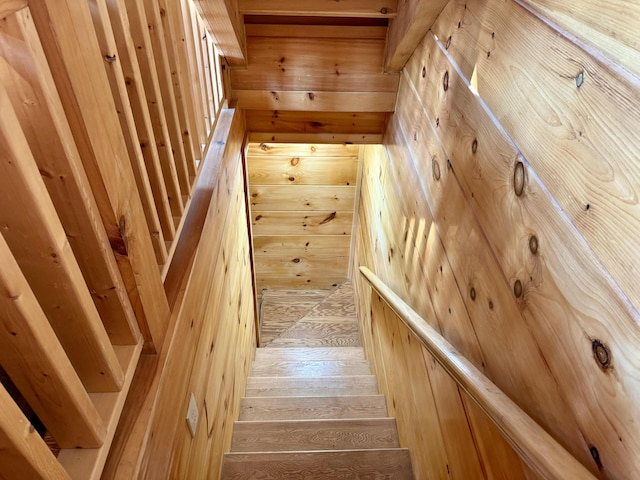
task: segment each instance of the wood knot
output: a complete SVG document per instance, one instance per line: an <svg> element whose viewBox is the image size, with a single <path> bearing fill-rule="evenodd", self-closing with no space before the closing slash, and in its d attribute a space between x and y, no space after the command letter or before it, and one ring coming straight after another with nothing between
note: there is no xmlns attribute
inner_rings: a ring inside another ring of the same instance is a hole
<svg viewBox="0 0 640 480"><path fill-rule="evenodd" d="M445 48L448 50L451 45L452 38L453 37L449 36L445 45Z"/></svg>
<svg viewBox="0 0 640 480"><path fill-rule="evenodd" d="M312 101L313 101L315 97L314 93L310 92L308 94L308 98Z"/></svg>
<svg viewBox="0 0 640 480"><path fill-rule="evenodd" d="M432 160L432 166L433 176L436 181L439 181L441 177L441 173L439 163L436 157L434 156Z"/></svg>
<svg viewBox="0 0 640 480"><path fill-rule="evenodd" d="M388 9L386 7L382 7L380 10L380 12L382 15L386 15L388 13Z"/></svg>
<svg viewBox="0 0 640 480"><path fill-rule="evenodd" d="M531 253L535 255L538 251L539 245L538 238L534 235L532 235L529 240L529 248Z"/></svg>
<svg viewBox="0 0 640 480"><path fill-rule="evenodd" d="M478 143L477 139L474 139L472 143L471 149L473 154L477 153Z"/></svg>
<svg viewBox="0 0 640 480"><path fill-rule="evenodd" d="M333 212L327 216L321 223L320 221L320 225L326 224L330 222L334 219L336 218L337 212Z"/></svg>
<svg viewBox="0 0 640 480"><path fill-rule="evenodd" d="M474 287L471 287L470 292L470 297L472 301L475 301L476 297L476 292Z"/></svg>
<svg viewBox="0 0 640 480"><path fill-rule="evenodd" d="M577 88L579 88L583 85L584 79L584 71L582 71L578 73L575 79L576 84Z"/></svg>
<svg viewBox="0 0 640 480"><path fill-rule="evenodd" d="M427 67L423 66L421 74L422 78L425 78L426 76L426 68Z"/></svg>
<svg viewBox="0 0 640 480"><path fill-rule="evenodd" d="M519 298L522 296L523 292L523 287L521 282L519 279L515 281L513 288L514 294L517 297L515 298Z"/></svg>
<svg viewBox="0 0 640 480"><path fill-rule="evenodd" d="M300 261L300 258L294 258L293 261L293 263L300 263L301 259Z"/></svg>
<svg viewBox="0 0 640 480"><path fill-rule="evenodd" d="M449 84L449 73L450 72L446 71L443 78L443 90L446 92L448 90Z"/></svg>
<svg viewBox="0 0 640 480"><path fill-rule="evenodd" d="M105 60L107 63L111 63L115 62L117 58L115 54L113 55L107 55L105 56Z"/></svg>
<svg viewBox="0 0 640 480"><path fill-rule="evenodd" d="M520 196L524 193L525 179L525 171L524 164L520 161L516 163L514 170L514 175L513 179L514 185L514 191L516 196Z"/></svg>
<svg viewBox="0 0 640 480"><path fill-rule="evenodd" d="M603 470L603 466L599 453L598 449L594 446L591 446L589 450L591 455L595 462L597 467L599 470Z"/></svg>
<svg viewBox="0 0 640 480"><path fill-rule="evenodd" d="M606 370L611 367L611 354L609 348L603 343L597 339L592 340L592 351L595 359L599 366L602 370Z"/></svg>

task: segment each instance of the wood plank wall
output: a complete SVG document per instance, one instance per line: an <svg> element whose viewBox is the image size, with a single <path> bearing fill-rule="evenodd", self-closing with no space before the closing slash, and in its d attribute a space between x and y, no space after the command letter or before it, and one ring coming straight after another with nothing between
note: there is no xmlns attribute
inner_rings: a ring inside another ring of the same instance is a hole
<svg viewBox="0 0 640 480"><path fill-rule="evenodd" d="M399 77L397 72L387 73L383 72L386 26L350 25L291 25L291 18L282 18L288 24L277 24L279 16L267 22L262 16L260 22L246 24L247 40L247 68L234 68L231 72L231 82L234 98L238 98L239 106L246 108L247 126L251 141L257 142L360 143L380 143L387 112L393 110Z"/></svg>
<svg viewBox="0 0 640 480"><path fill-rule="evenodd" d="M244 113L227 109L220 52L193 3L160 0L0 1L0 224L0 290L0 372L11 389L0 386L0 401L9 416L0 423L0 477L18 480L41 478L99 479L115 436L115 458L124 460L123 469L140 471L158 458L172 460L172 443L163 451L166 437L183 441L177 418L166 413L187 412L174 386L184 380L184 390L196 391L205 425L193 445L220 461L221 451L201 446L209 438L226 438L214 447L227 445L255 340L253 293L241 152L245 134ZM181 263L163 286L172 258ZM181 242L182 251L173 257L183 227L189 239ZM171 472L166 464L160 475L154 470L151 478L164 478ZM218 136L211 135L220 115L224 117ZM175 449L184 457L191 448L176 444ZM186 354L180 349L191 333L191 345ZM41 436L47 435L56 457L52 456ZM207 469L206 453L194 463ZM197 244L200 261L191 269ZM176 338L174 325L187 325ZM183 374L195 364L193 378ZM207 328L193 329L192 321ZM194 209L185 221L193 199Z"/></svg>
<svg viewBox="0 0 640 480"><path fill-rule="evenodd" d="M201 178L196 189L198 218L203 207L206 216L195 258L185 258L185 262L192 264L188 278L175 277L179 284L172 328L172 341L165 344L159 356L144 356L136 373L138 384L129 399L130 405L117 436L102 478L212 478L217 474L224 449L229 446L232 425L237 413L256 342L253 292L244 188L244 174L241 165L241 150L244 133L243 114L232 110L229 120L225 111L219 127L223 128L221 144L220 158L209 158L205 173L208 178ZM195 439L191 437L185 419L190 393L195 395L199 416Z"/></svg>
<svg viewBox="0 0 640 480"><path fill-rule="evenodd" d="M638 267L638 164L638 86L614 65L590 54L515 1L482 0L470 1L451 0L404 68L396 107L383 147L366 147L355 261L370 267L599 478L634 478L640 475L637 451L640 446L638 383L640 337L637 283L633 279ZM360 280L356 284L365 343L379 373L393 371L393 378L382 374L382 387L397 406L412 396L433 407L420 410L424 417L399 418L399 430L412 452L417 471L438 470L443 478L447 467L454 478L493 478L492 469L507 478L520 478L524 470L507 446L487 450L496 440L495 433L464 395L438 381L437 367L413 342ZM413 433L415 421L441 429L442 443ZM459 457L454 448L470 436L475 440L475 456ZM406 381L395 379L403 362L407 365ZM425 385L426 394L416 393L416 384Z"/></svg>
<svg viewBox="0 0 640 480"><path fill-rule="evenodd" d="M353 224L355 200L357 192L360 147L355 145L281 144L248 144L247 159L254 247L255 268L258 294L264 289L328 289L347 280Z"/></svg>

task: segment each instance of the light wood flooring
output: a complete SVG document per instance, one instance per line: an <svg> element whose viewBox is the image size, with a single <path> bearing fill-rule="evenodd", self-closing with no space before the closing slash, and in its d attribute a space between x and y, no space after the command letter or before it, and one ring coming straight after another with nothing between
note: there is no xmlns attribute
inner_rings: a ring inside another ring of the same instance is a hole
<svg viewBox="0 0 640 480"><path fill-rule="evenodd" d="M332 291L297 292L293 291L268 292L263 296L262 343L267 348L259 348L248 379L238 421L234 423L231 451L225 454L221 475L224 480L234 479L386 479L390 480L413 479L410 452L399 445L395 419L388 416L384 396L379 394L376 377L372 373L359 342L353 294L350 284L345 284Z"/></svg>

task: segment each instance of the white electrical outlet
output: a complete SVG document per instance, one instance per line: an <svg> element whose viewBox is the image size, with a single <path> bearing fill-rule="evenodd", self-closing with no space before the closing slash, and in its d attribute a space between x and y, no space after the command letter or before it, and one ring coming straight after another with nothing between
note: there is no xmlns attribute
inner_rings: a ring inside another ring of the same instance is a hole
<svg viewBox="0 0 640 480"><path fill-rule="evenodd" d="M195 398L193 393L191 393L188 408L186 419L192 437L195 437L198 420L199 414L198 409Z"/></svg>

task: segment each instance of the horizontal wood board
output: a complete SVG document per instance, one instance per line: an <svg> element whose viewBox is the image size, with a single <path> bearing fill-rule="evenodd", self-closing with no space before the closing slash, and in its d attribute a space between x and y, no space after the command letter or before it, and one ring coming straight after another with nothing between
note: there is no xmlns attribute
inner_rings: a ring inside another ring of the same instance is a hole
<svg viewBox="0 0 640 480"><path fill-rule="evenodd" d="M247 159L256 278L259 293L265 289L327 289L342 283L347 279L357 186L359 147L353 145L249 143Z"/></svg>

